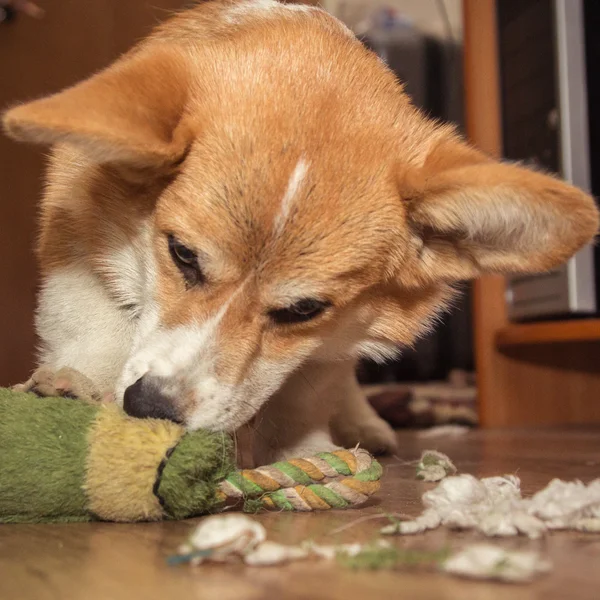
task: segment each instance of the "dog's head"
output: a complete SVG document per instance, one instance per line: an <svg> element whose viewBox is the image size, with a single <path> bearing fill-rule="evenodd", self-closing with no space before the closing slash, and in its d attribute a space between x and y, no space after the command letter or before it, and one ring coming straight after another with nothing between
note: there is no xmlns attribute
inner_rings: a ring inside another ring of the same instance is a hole
<svg viewBox="0 0 600 600"><path fill-rule="evenodd" d="M282 5L272 0L210 2L176 17L107 70L60 94L15 108L5 116L6 131L18 138L65 145L102 173L110 173L112 194L96 221L109 220L111 231L125 225L109 213L129 215L126 205L146 196L151 207L121 239L122 247L110 251L126 253L128 244L144 254L142 272L110 274L127 287L127 277L142 279L138 312L139 334L122 377L120 396L129 397L138 413L167 415L193 428L234 429L248 420L302 362L360 356L384 359L393 355L399 344L410 344L451 296L453 283L487 273L540 271L561 263L595 235L598 223L594 201L584 193L552 177L491 160L462 142L451 128L430 122L412 106L391 72L340 23L319 9Z"/></svg>

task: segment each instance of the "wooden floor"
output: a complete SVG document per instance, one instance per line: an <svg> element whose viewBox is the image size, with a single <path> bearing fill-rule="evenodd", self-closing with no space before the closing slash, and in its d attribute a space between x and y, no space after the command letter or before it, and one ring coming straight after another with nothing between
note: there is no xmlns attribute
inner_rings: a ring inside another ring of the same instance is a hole
<svg viewBox="0 0 600 600"><path fill-rule="evenodd" d="M600 536L557 533L542 541L530 542L520 538L502 542L511 547L534 547L546 553L556 565L553 573L534 583L518 586L465 581L434 573L380 572L352 572L326 562L306 562L278 568L252 569L241 566L167 567L165 559L182 541L194 522L127 525L105 524L41 525L0 525L0 597L4 600L104 600L227 599L295 598L355 600L368 598L459 599L600 598ZM436 448L451 455L460 470L480 476L514 473L521 477L524 493L532 493L556 477L587 481L600 475L600 431L474 432L455 439L420 440L413 434L400 434L403 461L417 459L422 449ZM363 510L315 514L265 514L257 517L268 527L271 539L291 544L308 538L329 543L374 539L381 521L371 519L332 537L332 531L363 516L387 512L420 513L420 496L429 486L414 480L414 468L392 458L385 460L384 486L376 501ZM395 539L400 546L437 550L447 544L457 548L475 537L471 534L436 531L423 536Z"/></svg>

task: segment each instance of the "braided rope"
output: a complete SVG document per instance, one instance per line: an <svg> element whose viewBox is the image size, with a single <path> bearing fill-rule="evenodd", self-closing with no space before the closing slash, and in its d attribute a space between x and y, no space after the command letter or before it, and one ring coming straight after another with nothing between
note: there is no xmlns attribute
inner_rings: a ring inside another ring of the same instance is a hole
<svg viewBox="0 0 600 600"><path fill-rule="evenodd" d="M381 465L366 451L358 448L353 450L340 450L329 453L321 453L309 458L289 460L251 470L237 471L228 476L219 486L218 497L221 502L255 499L265 508L292 511L310 511L352 507L361 505L379 489L382 472Z"/></svg>

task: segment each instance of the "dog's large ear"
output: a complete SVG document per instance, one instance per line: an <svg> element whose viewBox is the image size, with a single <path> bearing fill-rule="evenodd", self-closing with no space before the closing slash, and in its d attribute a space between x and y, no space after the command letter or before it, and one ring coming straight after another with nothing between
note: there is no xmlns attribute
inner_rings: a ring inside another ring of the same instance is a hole
<svg viewBox="0 0 600 600"><path fill-rule="evenodd" d="M400 193L405 204L412 257L411 268L406 268L399 276L401 281L409 285L426 285L438 281L450 282L470 279L485 273L513 273L540 272L561 264L592 239L598 230L598 211L592 198L580 190L553 177L514 165L495 162L454 137L434 145L422 169L401 172L398 178Z"/></svg>
<svg viewBox="0 0 600 600"><path fill-rule="evenodd" d="M121 162L140 167L158 167L177 162L185 152L190 132L183 116L189 91L188 70L183 56L176 49L165 44L148 44L129 53L105 70L85 81L54 95L12 108L4 116L3 121L6 132L15 139L47 144L66 142L76 145L98 162Z"/></svg>

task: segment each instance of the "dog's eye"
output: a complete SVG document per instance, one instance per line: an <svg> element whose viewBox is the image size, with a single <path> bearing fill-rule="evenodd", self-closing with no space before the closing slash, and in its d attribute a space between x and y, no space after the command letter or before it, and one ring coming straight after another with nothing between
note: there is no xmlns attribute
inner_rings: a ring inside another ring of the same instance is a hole
<svg viewBox="0 0 600 600"><path fill-rule="evenodd" d="M276 309L269 311L269 317L277 324L291 324L307 322L316 318L322 314L330 305L330 303L312 299L305 299L298 302L292 306L284 309Z"/></svg>
<svg viewBox="0 0 600 600"><path fill-rule="evenodd" d="M169 251L173 261L183 275L186 282L189 287L197 285L204 282L205 278L203 273L199 265L197 254L176 239L173 235L169 235L168 238Z"/></svg>

